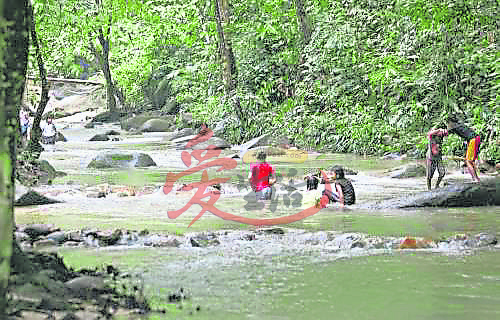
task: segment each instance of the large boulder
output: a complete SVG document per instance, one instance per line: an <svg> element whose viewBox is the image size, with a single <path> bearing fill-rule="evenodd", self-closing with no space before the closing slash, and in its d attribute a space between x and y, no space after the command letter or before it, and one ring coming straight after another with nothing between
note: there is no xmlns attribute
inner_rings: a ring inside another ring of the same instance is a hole
<svg viewBox="0 0 500 320"><path fill-rule="evenodd" d="M122 168L143 167L156 166L156 164L149 155L142 153L135 152L131 153L121 152L111 152L109 151L98 154L88 165L88 168L102 169L111 168Z"/></svg>
<svg viewBox="0 0 500 320"><path fill-rule="evenodd" d="M147 121L140 127L140 131L145 132L166 132L173 131L175 128L175 117L171 116L167 117L165 117L161 119L151 119Z"/></svg>
<svg viewBox="0 0 500 320"><path fill-rule="evenodd" d="M22 206L41 205L57 203L60 203L60 201L48 198L32 190L30 190L15 201L14 205L17 206Z"/></svg>
<svg viewBox="0 0 500 320"><path fill-rule="evenodd" d="M56 140L54 141L59 142L67 142L67 138L60 132L57 132L56 135Z"/></svg>
<svg viewBox="0 0 500 320"><path fill-rule="evenodd" d="M403 178L418 177L422 177L426 175L426 168L424 165L418 164L409 164L390 170L390 177L393 178Z"/></svg>
<svg viewBox="0 0 500 320"><path fill-rule="evenodd" d="M430 191L423 192L413 195L401 198L388 200L372 205L367 206L374 209L397 208L422 207L464 207L494 205L500 205L500 178L496 178L484 179L479 183L454 184Z"/></svg>
<svg viewBox="0 0 500 320"><path fill-rule="evenodd" d="M89 141L106 141L110 140L109 136L105 134L97 134L93 136Z"/></svg>
<svg viewBox="0 0 500 320"><path fill-rule="evenodd" d="M149 120L157 117L150 115L138 115L133 117L132 117L125 120L121 121L121 128L128 131L133 129L135 130L139 130L144 123Z"/></svg>
<svg viewBox="0 0 500 320"><path fill-rule="evenodd" d="M178 131L176 131L171 135L168 138L169 141L172 141L181 138L189 136L195 136L193 129L189 128L185 128Z"/></svg>

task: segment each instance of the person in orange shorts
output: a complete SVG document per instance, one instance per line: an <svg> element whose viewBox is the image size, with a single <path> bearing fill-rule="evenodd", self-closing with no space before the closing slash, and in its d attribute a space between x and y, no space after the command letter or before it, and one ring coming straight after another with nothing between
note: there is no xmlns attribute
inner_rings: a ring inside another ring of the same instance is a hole
<svg viewBox="0 0 500 320"><path fill-rule="evenodd" d="M481 141L480 136L475 133L471 128L466 127L463 123L459 122L458 117L452 114L448 118L448 128L444 134L454 133L464 139L467 144L467 147L465 157L465 163L472 178L473 182L481 182L477 174L477 168L475 163L478 157Z"/></svg>

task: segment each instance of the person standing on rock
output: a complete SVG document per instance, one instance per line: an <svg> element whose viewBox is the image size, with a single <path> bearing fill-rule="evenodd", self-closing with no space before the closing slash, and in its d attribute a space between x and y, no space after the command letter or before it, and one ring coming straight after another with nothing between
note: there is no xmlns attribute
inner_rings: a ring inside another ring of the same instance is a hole
<svg viewBox="0 0 500 320"><path fill-rule="evenodd" d="M448 134L446 129L431 129L427 134L429 141L429 145L427 153L427 182L428 190L431 190L431 181L435 171L437 168L439 175L436 184L436 188L438 188L441 181L445 174L445 169L443 165L442 156L441 145L444 137Z"/></svg>
<svg viewBox="0 0 500 320"><path fill-rule="evenodd" d="M458 121L458 117L453 114L448 116L448 127L445 134L454 133L464 139L466 144L465 163L472 178L473 182L478 182L479 184L480 180L477 174L477 168L475 163L478 158L479 150L481 142L480 136L475 133L472 129L467 127L462 123Z"/></svg>
<svg viewBox="0 0 500 320"><path fill-rule="evenodd" d="M52 121L52 118L49 116L46 121L46 122L42 127L42 142L45 144L55 144L57 130L55 126Z"/></svg>
<svg viewBox="0 0 500 320"><path fill-rule="evenodd" d="M276 181L275 170L270 164L266 162L267 154L263 151L259 151L257 154L258 163L251 164L248 179L256 195L256 200L270 200L272 195L272 186Z"/></svg>
<svg viewBox="0 0 500 320"><path fill-rule="evenodd" d="M329 202L338 202L342 208L344 205L351 205L355 203L355 193L354 188L352 184L345 176L343 168L339 166L335 166L333 169L333 177L335 184L335 190L324 190L322 193L322 197L320 201L320 208L326 208Z"/></svg>

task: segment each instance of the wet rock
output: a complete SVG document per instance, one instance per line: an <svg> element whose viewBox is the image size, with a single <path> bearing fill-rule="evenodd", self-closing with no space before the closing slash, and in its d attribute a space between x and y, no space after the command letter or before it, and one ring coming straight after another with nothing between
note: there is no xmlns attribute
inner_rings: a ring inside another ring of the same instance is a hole
<svg viewBox="0 0 500 320"><path fill-rule="evenodd" d="M179 302L188 298L188 297L186 294L186 293L183 288L180 288L178 291L171 293L168 295L168 301L172 303L173 302Z"/></svg>
<svg viewBox="0 0 500 320"><path fill-rule="evenodd" d="M175 129L175 116L171 116L169 117L165 117L161 119L151 119L147 121L140 127L139 131L144 132L167 132L171 131Z"/></svg>
<svg viewBox="0 0 500 320"><path fill-rule="evenodd" d="M97 232L96 237L98 240L100 245L102 246L106 246L115 245L120 239L123 233L122 230L118 229L112 232L108 231L109 232L100 232L102 231Z"/></svg>
<svg viewBox="0 0 500 320"><path fill-rule="evenodd" d="M181 244L181 242L175 238L169 238L171 239L166 239L158 241L153 243L153 247L179 247Z"/></svg>
<svg viewBox="0 0 500 320"><path fill-rule="evenodd" d="M40 248L54 246L58 244L53 240L47 239L42 239L44 240L39 240L34 242L33 245L34 248Z"/></svg>
<svg viewBox="0 0 500 320"><path fill-rule="evenodd" d="M89 163L88 168L104 169L107 168L120 168L143 167L156 166L156 164L149 155L142 153L135 152L131 153L121 152L111 152L107 151L99 154Z"/></svg>
<svg viewBox="0 0 500 320"><path fill-rule="evenodd" d="M148 229L143 229L145 230L141 230L139 233L139 236L145 236L149 234L150 233Z"/></svg>
<svg viewBox="0 0 500 320"><path fill-rule="evenodd" d="M180 138L184 138L190 136L196 136L192 128L185 128L178 131L176 131L171 135L168 138L168 140L172 141L176 140Z"/></svg>
<svg viewBox="0 0 500 320"><path fill-rule="evenodd" d="M389 153L380 158L383 160L403 160L407 158L407 155L402 155L398 153Z"/></svg>
<svg viewBox="0 0 500 320"><path fill-rule="evenodd" d="M254 234L245 234L243 237L244 240L251 241L256 240L256 235Z"/></svg>
<svg viewBox="0 0 500 320"><path fill-rule="evenodd" d="M30 241L24 241L19 244L20 247L23 251L30 250L33 246Z"/></svg>
<svg viewBox="0 0 500 320"><path fill-rule="evenodd" d="M120 133L114 130L107 130L109 131L105 132L105 135L120 135Z"/></svg>
<svg viewBox="0 0 500 320"><path fill-rule="evenodd" d="M66 315L61 319L64 320L81 320L80 318L73 313L69 312L71 313L64 314Z"/></svg>
<svg viewBox="0 0 500 320"><path fill-rule="evenodd" d="M95 123L91 122L89 122L83 126L85 127L83 128L91 129L95 127Z"/></svg>
<svg viewBox="0 0 500 320"><path fill-rule="evenodd" d="M193 114L191 113L185 112L181 112L183 113L180 113L182 124L184 126L190 126L192 124L193 118Z"/></svg>
<svg viewBox="0 0 500 320"><path fill-rule="evenodd" d="M116 137L114 137L110 140L113 141L120 141L120 138Z"/></svg>
<svg viewBox="0 0 500 320"><path fill-rule="evenodd" d="M85 195L89 198L104 198L106 197L106 193L101 191L90 191Z"/></svg>
<svg viewBox="0 0 500 320"><path fill-rule="evenodd" d="M393 178L403 178L418 177L422 177L426 175L426 168L424 165L418 164L409 164L390 170L390 177Z"/></svg>
<svg viewBox="0 0 500 320"><path fill-rule="evenodd" d="M267 228L265 229L261 229L260 231L266 234L278 234L282 235L285 234L284 230L281 228Z"/></svg>
<svg viewBox="0 0 500 320"><path fill-rule="evenodd" d="M494 205L500 205L500 193L497 191L500 190L500 178L484 179L479 184L471 183L450 185L430 191L426 191L412 195L408 195L401 198L383 201L373 205L367 205L367 207L374 209L397 208L424 207L464 207Z"/></svg>
<svg viewBox="0 0 500 320"><path fill-rule="evenodd" d="M89 141L109 141L110 139L108 135L104 134L97 134L93 136Z"/></svg>
<svg viewBox="0 0 500 320"><path fill-rule="evenodd" d="M124 130L131 131L132 129L139 130L144 123L149 120L157 117L158 116L146 115L137 115L139 116L132 117L125 120L121 121L121 128Z"/></svg>
<svg viewBox="0 0 500 320"><path fill-rule="evenodd" d="M116 195L119 197L128 197L129 196L128 193L124 192L121 192Z"/></svg>
<svg viewBox="0 0 500 320"><path fill-rule="evenodd" d="M23 232L16 231L15 234L15 238L17 242L21 242L26 241L30 239L30 237L27 233Z"/></svg>
<svg viewBox="0 0 500 320"><path fill-rule="evenodd" d="M76 247L80 245L81 243L82 242L72 241L67 241L62 244L66 247Z"/></svg>
<svg viewBox="0 0 500 320"><path fill-rule="evenodd" d="M74 294L78 296L87 296L91 293L96 292L105 292L106 286L103 278L99 277L87 276L82 276L77 278L70 280L64 283L65 287L69 290Z"/></svg>
<svg viewBox="0 0 500 320"><path fill-rule="evenodd" d="M78 242L82 241L82 238L81 231L75 230L77 231L70 231L66 232L65 237L67 241L71 241Z"/></svg>
<svg viewBox="0 0 500 320"><path fill-rule="evenodd" d="M220 242L217 238L211 239L194 238L190 238L190 242L193 247L202 247L215 246L220 244Z"/></svg>
<svg viewBox="0 0 500 320"><path fill-rule="evenodd" d="M478 246L483 246L496 245L498 241L495 235L486 233L481 233L477 235L476 234L475 239L478 240Z"/></svg>
<svg viewBox="0 0 500 320"><path fill-rule="evenodd" d="M57 132L56 135L56 140L54 141L59 142L67 142L67 138L60 132Z"/></svg>
<svg viewBox="0 0 500 320"><path fill-rule="evenodd" d="M349 249L358 247L361 248L365 247L366 244L363 240L362 236L360 234L350 233L346 233L348 234L344 234L337 237L333 240L333 244L334 246L339 248L340 249Z"/></svg>
<svg viewBox="0 0 500 320"><path fill-rule="evenodd" d="M14 205L17 206L22 206L41 205L58 203L62 202L60 201L48 198L32 190L31 190L26 193L27 194L22 195L19 199L15 201Z"/></svg>
<svg viewBox="0 0 500 320"><path fill-rule="evenodd" d="M60 231L60 229L55 227L53 224L31 224L33 225L28 225L23 228L23 232L27 233L33 239L41 236L45 236L51 233L58 231Z"/></svg>
<svg viewBox="0 0 500 320"><path fill-rule="evenodd" d="M52 240L57 244L59 244L65 241L66 236L64 231L59 231L51 233L50 234L46 236L48 240Z"/></svg>
<svg viewBox="0 0 500 320"><path fill-rule="evenodd" d="M386 248L386 241L383 239L376 237L372 238L370 238L366 239L367 248L371 249L372 248L377 249L381 249Z"/></svg>

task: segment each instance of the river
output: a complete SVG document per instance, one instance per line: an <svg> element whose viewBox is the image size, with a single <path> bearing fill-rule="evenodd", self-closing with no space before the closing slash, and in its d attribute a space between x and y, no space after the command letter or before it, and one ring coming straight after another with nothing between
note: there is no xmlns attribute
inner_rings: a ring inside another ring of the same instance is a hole
<svg viewBox="0 0 500 320"><path fill-rule="evenodd" d="M500 256L497 249L451 251L397 250L390 248L367 250L360 248L330 251L323 240L305 241L326 232L343 233L360 233L371 236L420 236L435 239L460 233L471 234L486 232L500 235L500 211L498 206L448 209L442 208L368 210L355 206L343 209L333 206L303 220L284 226L286 234L258 238L254 241L233 240L232 244L203 248L182 245L177 248L58 248L67 264L79 268L112 263L125 272L139 275L143 280L146 294L156 308L168 307L169 314L152 314L146 317L137 316L133 319L220 319L469 319L480 316L494 318L500 315ZM102 229L123 228L188 235L192 232L230 230L256 232L255 227L221 219L207 212L188 229L189 222L200 212L199 206L193 206L176 219L169 219L166 212L182 208L191 198L191 194L164 195L160 189L168 172L180 172L186 168L180 159L181 151L162 141L162 134L130 135L117 142L86 142L94 134L118 127L100 126L95 129L82 129L76 124L62 130L68 141L47 147L41 158L48 160L58 170L66 172L67 176L56 179L52 185L38 189L66 202L40 207L16 208L16 223L52 223L66 230L88 227ZM299 176L305 168L338 164L360 171L358 175L351 176L359 204L401 196L426 190L425 178L395 179L387 177L384 170L412 161L384 160L353 155L327 154L318 159L319 154L312 154L303 165L274 162L278 171L287 174L293 166ZM216 177L230 177L227 194L222 195L216 206L223 211L252 218L268 218L293 214L312 205L318 192L306 192L303 185L291 193L285 190L280 191L276 210L249 210L244 196L248 191L247 187L237 188L238 175L246 177L247 167L239 161L236 168L228 172L218 173ZM93 171L85 167L92 158L103 149L138 151L148 153L159 166L151 169ZM155 188L155 192L126 198L110 197L101 199L87 198L82 190L86 187L101 184L147 186ZM192 297L177 306L168 302L167 294L182 287ZM454 171L445 177L445 182L471 179L467 175ZM284 200L287 195L299 194L303 197L300 205L287 204ZM199 175L184 180L188 182L199 181ZM214 170L208 170L211 179L216 174Z"/></svg>

